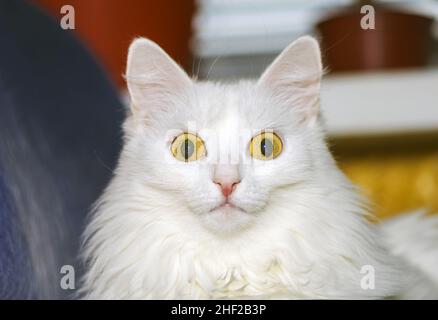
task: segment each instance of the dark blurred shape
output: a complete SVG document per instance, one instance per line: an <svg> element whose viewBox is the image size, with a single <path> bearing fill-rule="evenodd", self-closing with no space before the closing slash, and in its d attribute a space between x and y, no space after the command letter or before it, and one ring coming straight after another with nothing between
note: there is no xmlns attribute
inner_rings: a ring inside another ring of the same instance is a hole
<svg viewBox="0 0 438 320"><path fill-rule="evenodd" d="M64 0L32 0L48 10L58 21L61 19L60 8L67 4L72 5L75 9L75 16L76 32L92 50L107 69L113 79L119 87L124 87L125 83L122 76L125 71L125 65L128 46L133 39L140 36L150 38L161 46L178 62L188 69L191 68L189 50L189 42L191 31L191 21L194 8L194 0L177 1L173 0L74 0L69 2Z"/></svg>
<svg viewBox="0 0 438 320"><path fill-rule="evenodd" d="M4 299L7 298L28 299L35 298L36 291L32 281L32 268L25 236L21 227L17 212L12 203L11 195L4 182L1 175L0 176L0 271L0 298Z"/></svg>
<svg viewBox="0 0 438 320"><path fill-rule="evenodd" d="M321 35L323 55L330 71L336 72L343 71L398 68L423 66L427 63L428 53L431 37L430 32L433 19L424 16L398 11L389 7L375 6L375 29L362 30L361 21L365 14L360 13L360 7L356 7L345 9L319 23L317 28Z"/></svg>
<svg viewBox="0 0 438 320"><path fill-rule="evenodd" d="M81 275L81 266L77 259L80 238L87 214L112 175L121 144L119 128L124 114L122 105L115 90L95 61L69 31L62 30L58 24L29 3L19 0L0 1L0 38L2 45L0 52L0 272L0 298L66 298L73 294L74 290L63 290L60 285L62 265L73 265L76 271L76 289Z"/></svg>

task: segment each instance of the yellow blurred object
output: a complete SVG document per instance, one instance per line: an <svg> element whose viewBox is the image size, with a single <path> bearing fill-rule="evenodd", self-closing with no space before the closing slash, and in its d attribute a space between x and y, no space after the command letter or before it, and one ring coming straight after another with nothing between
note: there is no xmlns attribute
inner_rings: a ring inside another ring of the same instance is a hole
<svg viewBox="0 0 438 320"><path fill-rule="evenodd" d="M403 140L397 142L404 146L397 149L396 140L386 142L391 144L391 148L385 148L385 142L380 143L378 150L370 146L376 145L375 140L366 144L362 143L354 146L354 139L342 147L337 158L340 167L355 184L359 185L372 204L377 217L382 218L388 217L414 209L424 208L431 213L438 213L438 148L433 142L433 146L423 147L428 144L416 143L409 145L409 143L403 144ZM333 149L336 157L336 147L343 144L338 141Z"/></svg>

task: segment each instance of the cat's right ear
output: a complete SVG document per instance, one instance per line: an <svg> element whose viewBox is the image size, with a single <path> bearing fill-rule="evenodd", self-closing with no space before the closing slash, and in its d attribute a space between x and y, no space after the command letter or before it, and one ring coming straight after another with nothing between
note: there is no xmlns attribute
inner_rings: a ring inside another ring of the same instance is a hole
<svg viewBox="0 0 438 320"><path fill-rule="evenodd" d="M131 99L131 108L134 115L141 113L143 109L157 108L156 110L163 109L175 95L183 95L192 85L192 81L182 68L173 60L169 56L165 51L154 42L144 38L138 38L131 43L128 53L127 67L125 76Z"/></svg>

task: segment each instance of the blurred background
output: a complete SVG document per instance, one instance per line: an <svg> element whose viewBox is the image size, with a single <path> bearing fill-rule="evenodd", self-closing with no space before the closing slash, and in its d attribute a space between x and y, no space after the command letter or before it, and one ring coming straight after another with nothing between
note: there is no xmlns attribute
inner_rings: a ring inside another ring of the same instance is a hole
<svg viewBox="0 0 438 320"><path fill-rule="evenodd" d="M128 97L123 77L128 46L135 36L147 37L158 43L195 78L226 81L244 77L257 77L281 50L302 34L313 34L321 43L324 63L327 73L323 80L321 96L323 119L326 124L329 144L340 166L370 200L375 213L381 218L422 207L431 213L438 211L438 0L373 1L329 0L68 0L0 0L0 298L73 298L76 287L63 284L63 266L72 266L79 280L83 265L78 259L81 235L90 209L110 179L121 147L121 128ZM75 16L67 21L74 29L63 29L61 22L68 14Z"/></svg>

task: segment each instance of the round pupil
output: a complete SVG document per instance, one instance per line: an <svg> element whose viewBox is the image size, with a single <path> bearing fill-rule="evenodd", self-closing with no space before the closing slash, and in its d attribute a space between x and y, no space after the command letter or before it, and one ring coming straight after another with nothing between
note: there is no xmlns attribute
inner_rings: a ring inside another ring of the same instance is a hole
<svg viewBox="0 0 438 320"><path fill-rule="evenodd" d="M181 152L185 159L189 159L193 154L195 149L194 144L192 141L187 138L186 138L182 144L181 147Z"/></svg>
<svg viewBox="0 0 438 320"><path fill-rule="evenodd" d="M265 157L269 157L272 155L273 151L273 145L271 141L265 138L261 141L260 148L261 148L261 152Z"/></svg>

